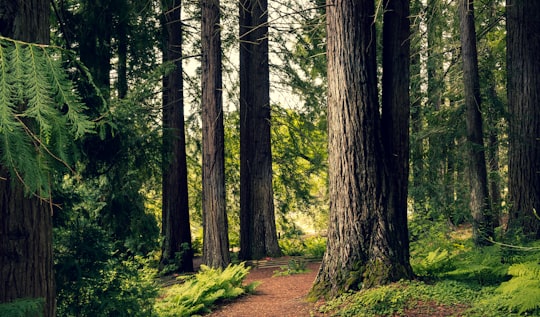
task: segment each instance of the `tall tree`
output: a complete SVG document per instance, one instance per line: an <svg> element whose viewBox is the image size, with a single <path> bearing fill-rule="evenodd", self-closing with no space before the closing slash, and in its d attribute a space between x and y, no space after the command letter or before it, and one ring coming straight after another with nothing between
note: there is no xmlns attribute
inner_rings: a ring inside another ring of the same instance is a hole
<svg viewBox="0 0 540 317"><path fill-rule="evenodd" d="M281 254L277 238L274 210L272 179L272 161L270 133L270 98L268 36L268 7L267 0L241 0L239 5L240 15L239 19L240 37L240 258L245 259L257 259L266 256L275 256Z"/></svg>
<svg viewBox="0 0 540 317"><path fill-rule="evenodd" d="M475 245L483 245L488 244L494 233L493 219L489 197L486 160L485 157L482 122L480 87L474 15L474 4L473 0L461 0L459 4L460 35L463 70L464 96L466 109L467 136L468 146L468 164L470 193L470 206L473 222L473 238Z"/></svg>
<svg viewBox="0 0 540 317"><path fill-rule="evenodd" d="M328 111L330 220L326 253L312 291L313 295L335 295L342 291L372 286L411 277L412 271L407 259L402 258L409 253L398 249L408 245L396 230L407 230L404 223L396 223L404 207L396 204L402 199L403 189L394 188L404 179L392 181L393 173L402 173L404 154L403 141L390 135L392 139L383 142L381 128L383 124L380 116L377 89L376 43L373 0L327 0ZM399 113L408 115L408 110L393 108L404 106L394 98L389 98L392 121L384 120L397 133L402 132L402 124L408 120L392 116ZM403 36L402 32L408 32L408 22L401 21L407 17L408 0L394 6L396 16L389 18L400 27L405 27L392 40L396 41ZM387 56L408 63L402 54L409 51L399 45L410 45L406 42L388 43L395 51ZM403 97L403 84L409 80L401 78L409 74L402 68L395 76L404 81L399 84L399 95ZM391 161L387 156L394 155L392 148L401 156ZM387 166L396 162L399 166L391 170ZM393 24L390 29L395 30L399 27Z"/></svg>
<svg viewBox="0 0 540 317"><path fill-rule="evenodd" d="M201 23L202 37L201 47L202 51L202 87L203 169L203 190L202 194L203 204L203 228L204 232L203 245L203 263L212 267L226 267L230 262L227 217L225 195L225 156L222 90L220 18L220 0L202 0L202 19Z"/></svg>
<svg viewBox="0 0 540 317"><path fill-rule="evenodd" d="M506 0L507 12L507 86L509 113L509 148L508 152L509 162L509 188L510 226L519 229L528 236L540 240L540 176L540 53L540 36L538 32L540 28L540 2L535 0Z"/></svg>
<svg viewBox="0 0 540 317"><path fill-rule="evenodd" d="M164 88L163 95L163 176L162 222L163 239L161 262L162 267L167 264L174 263L179 266L179 271L193 271L193 252L191 246L191 231L190 227L187 178L187 170L184 123L182 61L182 33L181 10L181 0L163 0L164 24L164 60L174 63L175 68L168 76L164 77L163 84Z"/></svg>
<svg viewBox="0 0 540 317"><path fill-rule="evenodd" d="M393 251L391 261L403 265L407 277L413 274L409 262L409 241L407 219L407 209L409 166L409 138L410 104L409 88L410 84L410 0L385 0L383 3L385 10L383 18L383 55L382 64L383 68L382 83L382 136L385 156L388 160L387 167L390 180L387 213L389 223L394 224L395 235L392 242Z"/></svg>
<svg viewBox="0 0 540 317"><path fill-rule="evenodd" d="M44 316L51 317L55 315L55 295L53 271L52 236L52 211L50 206L38 197L28 194L25 190L25 186L1 164L0 169L0 242L0 281L0 302L4 303L23 298L44 298ZM0 3L0 35L31 43L48 44L50 39L49 19L50 15L49 1L43 0L7 0ZM2 139L7 135L7 131L1 131ZM0 107L9 107L5 103ZM25 105L18 105L24 109Z"/></svg>

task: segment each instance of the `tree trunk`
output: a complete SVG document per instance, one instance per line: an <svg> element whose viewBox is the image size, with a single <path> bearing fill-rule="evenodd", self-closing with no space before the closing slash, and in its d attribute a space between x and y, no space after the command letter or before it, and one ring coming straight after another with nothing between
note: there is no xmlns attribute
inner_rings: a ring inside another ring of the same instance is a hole
<svg viewBox="0 0 540 317"><path fill-rule="evenodd" d="M203 171L203 190L202 194L203 206L203 228L204 232L203 247L203 263L211 267L226 267L230 262L227 218L225 196L225 173L224 128L223 121L221 55L220 20L220 0L202 0L202 7L202 85Z"/></svg>
<svg viewBox="0 0 540 317"><path fill-rule="evenodd" d="M191 246L191 233L189 215L186 156L184 122L183 99L182 58L181 0L164 0L164 26L166 30L165 49L164 58L168 61L172 61L176 67L164 80L163 107L163 175L162 228L164 239L162 248L161 269L165 265L173 263L179 266L179 271L184 272L193 271L193 252Z"/></svg>
<svg viewBox="0 0 540 317"><path fill-rule="evenodd" d="M267 0L240 0L240 145L240 258L245 260L261 258L265 256L277 256L281 254L277 238L274 209L272 181L272 159L270 137L270 110L268 44L268 11Z"/></svg>
<svg viewBox="0 0 540 317"><path fill-rule="evenodd" d="M476 42L476 35L474 17L474 9L473 0L461 0L459 4L460 33L461 49L463 65L463 72L464 92L466 111L467 138L468 144L468 165L470 188L470 206L473 222L473 240L476 246L490 244L489 240L493 238L494 232L493 222L488 189L487 170L485 157L482 124L480 88Z"/></svg>
<svg viewBox="0 0 540 317"><path fill-rule="evenodd" d="M385 10L383 20L383 56L382 95L382 134L384 149L384 154L387 159L387 168L389 176L389 200L387 215L391 228L389 233L391 244L392 263L400 264L403 268L406 277L412 277L412 269L409 262L409 244L407 210L409 171L409 138L410 104L409 88L410 84L410 24L409 19L410 13L409 0L384 0Z"/></svg>
<svg viewBox="0 0 540 317"><path fill-rule="evenodd" d="M507 62L509 118L509 184L510 228L521 229L524 234L535 239L540 239L540 106L540 39L538 31L540 27L540 1L534 0L506 0L507 10Z"/></svg>
<svg viewBox="0 0 540 317"><path fill-rule="evenodd" d="M23 298L42 298L44 302L44 317L50 317L55 315L55 297L52 246L52 224L51 209L45 202L34 196L25 195L23 186L0 166L0 282L0 304ZM49 1L39 0L10 0L0 3L0 35L18 40L34 43L48 44L50 36L49 32Z"/></svg>
<svg viewBox="0 0 540 317"><path fill-rule="evenodd" d="M391 188L390 177L387 170L381 137L381 123L377 93L374 10L374 2L370 0L327 0L328 111L330 221L328 233L327 250L311 293L315 296L322 295L334 296L343 291L382 284L408 277L411 267L396 261L398 235L393 221L395 214L393 195L397 195L397 191Z"/></svg>

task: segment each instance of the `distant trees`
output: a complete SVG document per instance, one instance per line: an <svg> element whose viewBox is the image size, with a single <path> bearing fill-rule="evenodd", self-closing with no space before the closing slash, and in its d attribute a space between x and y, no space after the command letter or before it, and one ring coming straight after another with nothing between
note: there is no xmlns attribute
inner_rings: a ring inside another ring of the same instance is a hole
<svg viewBox="0 0 540 317"><path fill-rule="evenodd" d="M509 205L510 227L522 231L525 235L535 239L540 239L540 109L540 35L536 30L540 29L540 2L533 0L506 0L507 18L506 22L507 30L507 88L509 119L509 147L508 151Z"/></svg>

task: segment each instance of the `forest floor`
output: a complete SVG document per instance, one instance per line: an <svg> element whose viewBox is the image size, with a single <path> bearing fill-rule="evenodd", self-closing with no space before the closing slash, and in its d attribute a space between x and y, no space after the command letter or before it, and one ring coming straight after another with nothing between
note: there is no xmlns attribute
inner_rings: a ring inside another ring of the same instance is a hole
<svg viewBox="0 0 540 317"><path fill-rule="evenodd" d="M306 297L316 277L320 266L320 262L306 263L307 272L295 274L278 276L275 272L282 272L282 266L278 263L287 263L288 258L269 259L262 265L253 267L245 280L246 284L257 281L261 283L252 294L245 295L235 300L223 303L215 308L207 317L309 317L332 316L321 313L317 308L322 305L322 301L315 303L307 301ZM393 316L424 317L434 317L461 316L466 307L454 306L445 306L434 303L419 301L413 308L407 309L401 314Z"/></svg>

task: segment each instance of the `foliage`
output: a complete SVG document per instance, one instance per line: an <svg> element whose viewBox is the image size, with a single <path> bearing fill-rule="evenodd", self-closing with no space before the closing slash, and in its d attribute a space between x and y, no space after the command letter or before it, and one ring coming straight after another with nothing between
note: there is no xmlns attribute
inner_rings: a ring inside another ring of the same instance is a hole
<svg viewBox="0 0 540 317"><path fill-rule="evenodd" d="M73 58L74 64L68 66L61 60L63 55L72 55L72 53L53 46L31 44L0 37L0 142L1 162L10 172L12 179L20 181L25 187L26 191L48 199L51 194L51 170L66 170L74 173L72 166L74 159L74 141L90 133L94 133L95 124L83 114L85 107L76 92L74 83L70 79L72 75L70 71L75 69L79 76L84 77L88 75L85 68Z"/></svg>
<svg viewBox="0 0 540 317"><path fill-rule="evenodd" d="M148 268L149 262L140 256L131 257L120 254L115 254L113 247L114 245L106 231L97 224L95 219L85 217L83 213L79 212L79 216L67 222L61 227L55 228L55 264L57 291L58 315L66 316L151 316L154 300L157 294L157 288L153 281L154 271Z"/></svg>
<svg viewBox="0 0 540 317"><path fill-rule="evenodd" d="M512 276L511 280L501 283L495 292L495 296L485 299L477 310L486 309L486 307L495 307L501 314L508 313L516 313L519 315L536 315L540 314L540 263L536 260L512 265L508 269L508 274Z"/></svg>
<svg viewBox="0 0 540 317"><path fill-rule="evenodd" d="M0 315L4 317L10 317L43 316L43 312L44 298L38 298L36 299L18 299L11 302L4 303L0 303Z"/></svg>
<svg viewBox="0 0 540 317"><path fill-rule="evenodd" d="M281 266L279 270L274 271L273 277L274 276L284 276L303 273L310 271L307 268L307 263L305 260L299 259L290 259L287 265L285 266Z"/></svg>
<svg viewBox="0 0 540 317"><path fill-rule="evenodd" d="M191 277L187 277L184 283L179 285L175 285L167 289L163 294L164 298L156 303L156 309L160 316L176 316L174 317L188 316L209 311L213 304L219 301L235 298L247 292L251 292L257 285L255 282L243 287L242 282L249 272L249 268L245 267L244 263L237 265L229 265L226 269L210 268L203 265L198 273Z"/></svg>
<svg viewBox="0 0 540 317"><path fill-rule="evenodd" d="M284 255L295 256L304 256L314 258L322 258L326 249L326 238L318 236L310 236L308 237L299 237L283 238L278 241L281 249Z"/></svg>

